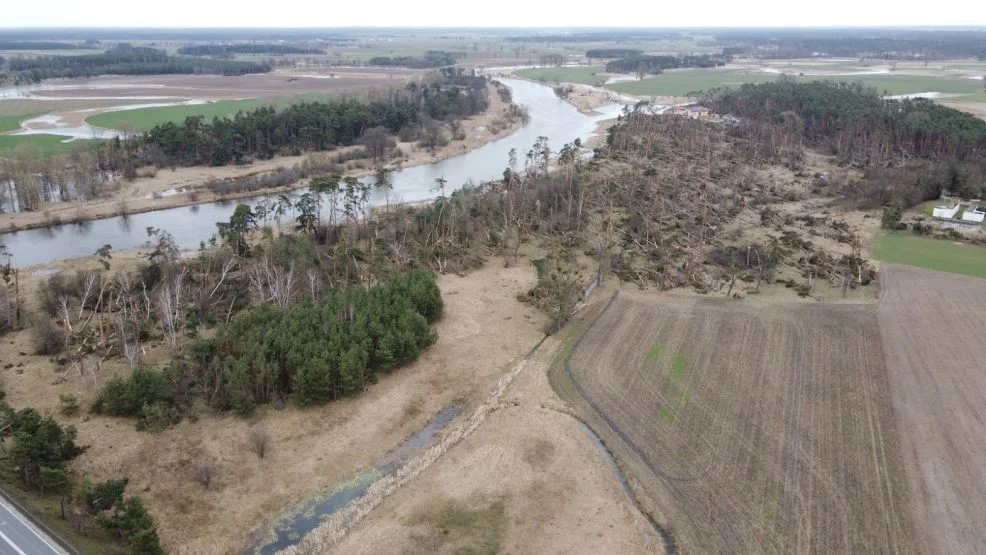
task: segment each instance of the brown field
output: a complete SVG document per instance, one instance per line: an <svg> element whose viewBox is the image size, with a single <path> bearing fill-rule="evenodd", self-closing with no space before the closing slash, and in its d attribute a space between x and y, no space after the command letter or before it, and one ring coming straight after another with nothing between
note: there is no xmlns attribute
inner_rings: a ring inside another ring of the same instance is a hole
<svg viewBox="0 0 986 555"><path fill-rule="evenodd" d="M902 438L905 471L911 494L910 511L917 530L917 545L921 553L986 553L986 372L986 345L983 334L986 329L986 280L885 263L882 267L879 316L897 419Z"/></svg>
<svg viewBox="0 0 986 555"><path fill-rule="evenodd" d="M329 92L401 84L415 72L397 68L390 70L359 68L333 68L329 69L295 69L264 74L253 74L233 77L214 75L159 75L137 76L102 76L90 78L55 80L45 83L63 87L69 86L73 88L45 89L41 87L30 89L32 93L49 98L95 98L109 96L151 96L181 98L198 98L211 100L278 96L314 92Z"/></svg>
<svg viewBox="0 0 986 555"><path fill-rule="evenodd" d="M580 337L569 360L555 368L556 387L578 407L631 473L642 502L669 531L680 550L687 553L913 553L911 525L906 512L905 482L875 306L854 305L742 302L621 292Z"/></svg>

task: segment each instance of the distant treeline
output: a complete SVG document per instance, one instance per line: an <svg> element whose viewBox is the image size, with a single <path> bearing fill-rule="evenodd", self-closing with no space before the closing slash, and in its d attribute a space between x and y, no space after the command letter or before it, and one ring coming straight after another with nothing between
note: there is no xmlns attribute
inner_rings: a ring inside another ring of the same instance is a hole
<svg viewBox="0 0 986 555"><path fill-rule="evenodd" d="M727 45L742 47L745 55L755 55L778 59L787 59L820 56L920 60L976 57L981 60L986 59L986 31L913 31L897 30L856 32L843 30L786 32L782 30L767 32L723 32L716 35L717 40Z"/></svg>
<svg viewBox="0 0 986 555"><path fill-rule="evenodd" d="M38 41L0 41L0 50L9 51L23 51L46 50L72 50L85 47L77 43Z"/></svg>
<svg viewBox="0 0 986 555"><path fill-rule="evenodd" d="M780 137L787 135L832 153L848 164L868 169L868 185L880 183L877 174L886 177L885 188L868 192L881 204L890 202L906 205L937 198L943 189L968 197L981 195L986 169L986 162L982 155L986 148L986 120L924 99L886 100L874 89L864 88L861 84L835 83L824 81L801 83L790 80L780 80L775 82L742 85L739 89L725 89L711 92L702 100L719 113L729 113L757 123L759 133Z"/></svg>
<svg viewBox="0 0 986 555"><path fill-rule="evenodd" d="M599 49L591 49L586 51L586 58L619 58L634 57L643 55L643 51L638 49L620 48L603 48Z"/></svg>
<svg viewBox="0 0 986 555"><path fill-rule="evenodd" d="M380 56L371 58L368 62L369 65L378 66L387 66L404 67L420 69L434 68L455 65L457 58L464 57L464 54L460 54L442 51L428 51L423 57L409 56L392 57Z"/></svg>
<svg viewBox="0 0 986 555"><path fill-rule="evenodd" d="M560 43L597 42L628 42L645 40L668 39L683 36L676 32L631 29L613 30L588 32L568 33L534 34L521 34L505 37L505 40L512 42L541 43Z"/></svg>
<svg viewBox="0 0 986 555"><path fill-rule="evenodd" d="M305 151L317 151L355 144L371 129L382 128L392 134L410 128L424 127L428 121L465 117L484 111L488 105L485 77L471 75L461 70L445 69L440 79L426 85L411 84L403 90L394 92L387 100L365 103L350 99L326 102L307 102L293 105L281 111L266 107L236 114L234 118L214 118L210 123L201 117L189 117L182 123L168 123L156 126L144 136L133 139L137 144L132 151L158 150L171 164L188 165L222 165L239 161L246 157L269 158L279 153L298 154Z"/></svg>
<svg viewBox="0 0 986 555"><path fill-rule="evenodd" d="M226 75L238 75L269 72L272 68L265 63L174 57L168 55L163 51L151 48L121 45L103 53L74 56L44 56L33 58L12 58L8 60L9 71L17 82L39 82L44 79L57 78L86 77L106 74L123 75L182 74L204 73Z"/></svg>
<svg viewBox="0 0 986 555"><path fill-rule="evenodd" d="M181 55L192 56L228 57L237 54L266 54L275 55L298 54L325 54L324 49L278 44L239 43L226 45L192 45L179 48L177 52Z"/></svg>
<svg viewBox="0 0 986 555"><path fill-rule="evenodd" d="M704 55L687 55L683 56L663 55L656 56L652 55L641 55L622 58L608 62L605 71L615 73L625 73L658 74L667 69L684 68L710 68L725 65L729 60L728 56L702 54Z"/></svg>

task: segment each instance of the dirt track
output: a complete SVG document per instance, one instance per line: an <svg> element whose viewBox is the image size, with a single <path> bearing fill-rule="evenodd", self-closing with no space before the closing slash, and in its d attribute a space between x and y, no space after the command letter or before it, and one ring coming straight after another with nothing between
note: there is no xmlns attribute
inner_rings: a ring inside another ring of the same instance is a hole
<svg viewBox="0 0 986 555"><path fill-rule="evenodd" d="M734 303L727 301L623 293L583 335L571 358L571 375L590 403L580 399L575 387L559 387L617 453L660 523L666 524L683 553L912 553L911 532L903 497L904 480L874 306Z"/></svg>
<svg viewBox="0 0 986 555"><path fill-rule="evenodd" d="M986 329L986 280L885 263L881 269L881 292L879 316L898 426L901 431L906 474L911 494L910 510L916 526L919 551L923 553L986 553L986 345L983 334Z"/></svg>

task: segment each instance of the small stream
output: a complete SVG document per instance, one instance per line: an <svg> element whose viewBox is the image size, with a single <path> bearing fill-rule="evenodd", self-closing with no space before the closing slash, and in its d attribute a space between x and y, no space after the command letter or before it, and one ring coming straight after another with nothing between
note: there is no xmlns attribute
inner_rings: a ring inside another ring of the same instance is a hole
<svg viewBox="0 0 986 555"><path fill-rule="evenodd" d="M319 526L323 519L345 508L348 504L362 496L372 484L381 478L397 471L413 457L423 452L437 441L439 433L462 411L462 405L453 405L444 408L420 430L411 436L372 467L359 472L350 478L316 495L281 517L275 527L276 540L247 549L246 554L271 555L281 550L297 544L310 532Z"/></svg>

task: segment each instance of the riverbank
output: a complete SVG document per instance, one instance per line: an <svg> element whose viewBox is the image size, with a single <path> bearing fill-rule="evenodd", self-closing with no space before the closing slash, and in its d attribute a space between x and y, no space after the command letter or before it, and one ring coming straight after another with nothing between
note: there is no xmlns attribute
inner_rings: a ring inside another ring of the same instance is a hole
<svg viewBox="0 0 986 555"><path fill-rule="evenodd" d="M307 186L309 180L304 179L285 187L259 189L235 194L217 195L205 186L211 181L256 175L301 164L307 156L286 156L239 166L207 167L185 167L170 169L142 168L145 175L134 180L122 182L119 190L111 196L82 203L51 202L42 204L37 211L0 214L0 233L49 227L66 223L78 223L105 218L215 202L221 200L232 200L269 194L278 194ZM463 140L455 140L433 152L408 142L399 142L397 147L404 156L388 161L387 169L402 169L440 161L469 152L513 133L524 125L523 118L509 115L512 107L501 99L492 85L488 89L490 105L484 113L463 119L461 129L465 136ZM376 173L368 160L355 160L347 163L346 176L363 177ZM312 153L317 156L342 154L363 148L358 146L339 148L331 153Z"/></svg>

